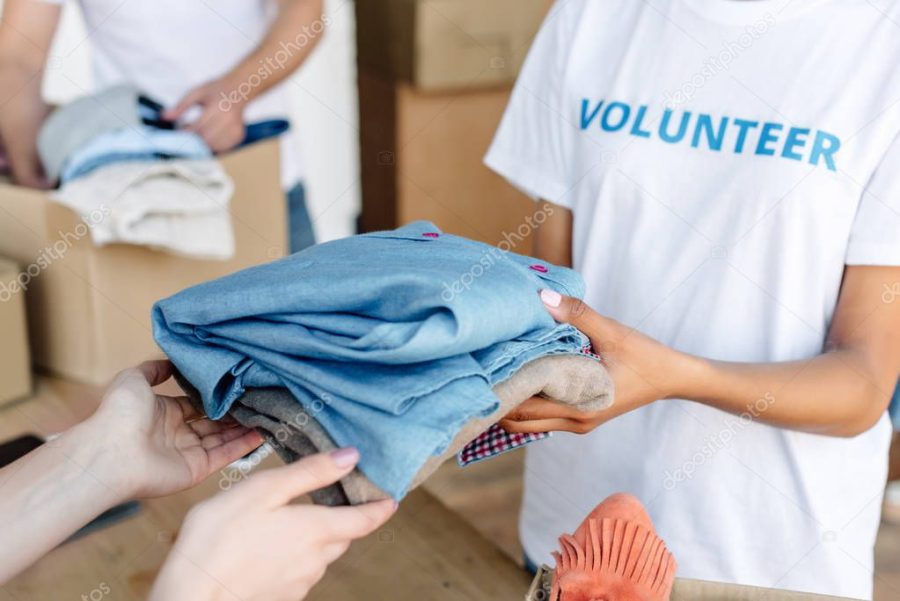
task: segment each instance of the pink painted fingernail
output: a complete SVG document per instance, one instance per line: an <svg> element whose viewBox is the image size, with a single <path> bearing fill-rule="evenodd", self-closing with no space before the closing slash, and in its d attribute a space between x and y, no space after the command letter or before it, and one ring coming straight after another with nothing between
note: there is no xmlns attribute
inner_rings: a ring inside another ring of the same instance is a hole
<svg viewBox="0 0 900 601"><path fill-rule="evenodd" d="M540 292L540 297L543 303L547 306L553 308L558 308L560 305L562 300L562 296L554 290L546 289L542 289Z"/></svg>
<svg viewBox="0 0 900 601"><path fill-rule="evenodd" d="M357 449L353 447L348 447L333 451L330 455L336 466L340 468L347 468L356 464L359 459L359 453Z"/></svg>

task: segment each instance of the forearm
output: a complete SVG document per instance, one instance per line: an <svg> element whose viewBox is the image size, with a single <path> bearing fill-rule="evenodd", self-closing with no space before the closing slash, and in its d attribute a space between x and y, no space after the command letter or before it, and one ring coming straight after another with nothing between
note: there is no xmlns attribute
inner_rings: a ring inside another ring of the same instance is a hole
<svg viewBox="0 0 900 601"><path fill-rule="evenodd" d="M34 187L44 185L40 162L37 156L36 145L37 132L47 113L47 107L41 98L41 88L45 64L61 10L61 6L28 0L5 0L0 21L0 137L5 147L15 180L20 184Z"/></svg>
<svg viewBox="0 0 900 601"><path fill-rule="evenodd" d="M324 33L326 22L323 12L322 0L282 0L278 14L265 38L258 47L223 78L227 88L233 91L230 101L235 104L245 103L261 95L288 77L303 64L318 43Z"/></svg>
<svg viewBox="0 0 900 601"><path fill-rule="evenodd" d="M42 73L40 69L35 70L27 65L9 59L0 61L0 90L5 91L3 104L0 108L0 139L3 143L15 180L22 185L37 186L42 180L42 171L38 157L36 140L39 129L48 112L48 108L41 98Z"/></svg>
<svg viewBox="0 0 900 601"><path fill-rule="evenodd" d="M572 267L573 263L572 250L572 235L573 215L570 209L542 200L536 206L535 214L540 213L545 217L543 223L534 230L532 256L560 266Z"/></svg>
<svg viewBox="0 0 900 601"><path fill-rule="evenodd" d="M755 421L786 428L834 436L854 436L872 427L886 410L897 375L880 369L862 353L851 349L842 349L820 355L809 360L760 364L719 362L690 357L683 359L683 374L669 396L693 400L738 415L747 415Z"/></svg>
<svg viewBox="0 0 900 601"><path fill-rule="evenodd" d="M0 573L0 584L5 582L57 546L99 514L128 498L129 492L123 489L117 476L116 460L112 453L106 453L98 447L96 434L85 424L81 424L0 471L0 486L4 492L0 496Z"/></svg>

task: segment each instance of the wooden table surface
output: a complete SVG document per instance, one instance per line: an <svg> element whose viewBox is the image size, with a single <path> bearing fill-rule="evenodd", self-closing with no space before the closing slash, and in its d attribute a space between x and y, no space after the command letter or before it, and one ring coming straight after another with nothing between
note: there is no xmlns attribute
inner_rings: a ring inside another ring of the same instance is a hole
<svg viewBox="0 0 900 601"><path fill-rule="evenodd" d="M369 601L466 601L470 600L521 601L531 580L522 570L458 516L425 491L418 490L406 498L396 516L378 532L358 542L332 568L308 599L315 601L339 601L365 599ZM177 495L143 502L140 514L58 548L0 589L0 601L38 601L65 599L132 601L144 599L187 510L196 502L220 491L232 481L226 474L216 474L196 488ZM30 432L45 436L62 430L92 413L99 397L99 390L48 378L39 378L34 397L0 409L0 441ZM270 456L261 467L278 464L278 460Z"/></svg>

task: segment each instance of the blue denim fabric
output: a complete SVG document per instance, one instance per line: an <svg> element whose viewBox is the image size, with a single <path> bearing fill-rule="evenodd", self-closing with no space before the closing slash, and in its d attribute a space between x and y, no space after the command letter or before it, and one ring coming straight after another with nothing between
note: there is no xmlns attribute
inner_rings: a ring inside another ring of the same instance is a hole
<svg viewBox="0 0 900 601"><path fill-rule="evenodd" d="M576 272L459 237L443 234L431 223L417 222L394 231L366 234L315 246L283 259L190 288L156 304L152 315L155 339L185 377L200 391L209 417L219 420L248 387L286 386L341 446L354 445L361 451L360 469L378 486L399 500L406 492L413 476L431 455L442 453L465 422L494 412L499 403L491 388L528 362L553 353L579 354L588 340L571 326L555 323L536 294L542 287L580 298L584 292L583 280Z"/></svg>
<svg viewBox="0 0 900 601"><path fill-rule="evenodd" d="M889 409L889 414L895 431L900 431L900 385L899 383L895 390Z"/></svg>
<svg viewBox="0 0 900 601"><path fill-rule="evenodd" d="M100 134L69 156L60 175L62 184L83 176L100 167L117 162L154 160L162 158L206 159L212 158L212 153L201 137L194 133L178 130L159 129L151 126L142 126L115 130Z"/></svg>
<svg viewBox="0 0 900 601"><path fill-rule="evenodd" d="M305 249L315 244L315 235L306 200L305 187L303 183L297 183L287 192L288 222L288 235L290 252L295 253Z"/></svg>
<svg viewBox="0 0 900 601"><path fill-rule="evenodd" d="M290 122L285 119L271 119L245 125L245 137L238 147L245 147L267 139L280 136L290 130Z"/></svg>
<svg viewBox="0 0 900 601"><path fill-rule="evenodd" d="M201 137L196 134L182 130L161 128L149 125L137 127L125 128L102 133L76 151L67 159L60 177L61 182L64 183L85 175L98 168L112 163L128 161L143 161L170 158L193 159L211 159L213 154ZM246 136L240 147L249 145L272 137L276 137L290 128L288 122L283 120L273 120L248 125Z"/></svg>

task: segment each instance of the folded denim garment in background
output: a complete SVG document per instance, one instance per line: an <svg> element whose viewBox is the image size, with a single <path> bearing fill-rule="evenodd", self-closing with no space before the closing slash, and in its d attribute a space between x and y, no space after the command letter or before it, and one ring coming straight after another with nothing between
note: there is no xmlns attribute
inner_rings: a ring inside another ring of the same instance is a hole
<svg viewBox="0 0 900 601"><path fill-rule="evenodd" d="M104 166L118 163L192 159L213 161L213 153L199 135L188 131L160 129L144 125L106 132L96 136L88 142L74 151L67 159L59 178L63 185L83 177Z"/></svg>
<svg viewBox="0 0 900 601"><path fill-rule="evenodd" d="M208 416L219 420L249 388L286 388L316 418L338 446L356 446L361 452L360 470L377 486L396 499L402 498L419 470L432 456L441 454L470 419L489 416L500 406L492 387L510 378L521 366L542 357L557 354L580 355L589 342L576 328L555 322L541 303L537 290L547 287L574 298L583 296L583 281L576 272L439 231L432 223L417 222L393 231L361 235L315 246L292 256L187 289L156 304L152 315L155 339L183 375L198 390Z"/></svg>
<svg viewBox="0 0 900 601"><path fill-rule="evenodd" d="M163 119L164 107L158 102L129 85L119 85L77 99L53 111L42 125L37 138L38 153L49 179L64 184L86 175L99 167L120 162L174 159L213 159L213 154L201 136L181 128L179 124ZM277 137L289 130L291 124L285 119L270 119L245 125L245 137L239 146L245 146L267 139Z"/></svg>

